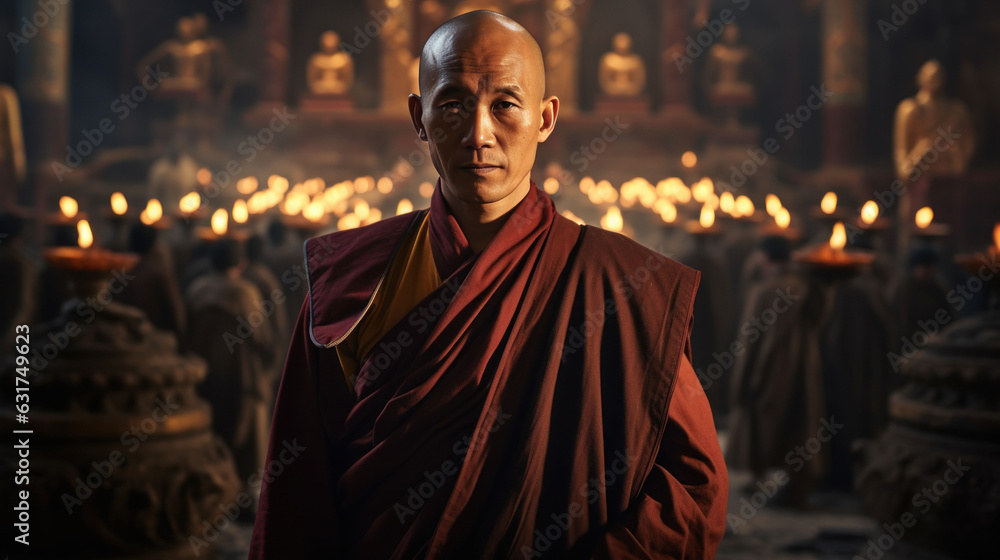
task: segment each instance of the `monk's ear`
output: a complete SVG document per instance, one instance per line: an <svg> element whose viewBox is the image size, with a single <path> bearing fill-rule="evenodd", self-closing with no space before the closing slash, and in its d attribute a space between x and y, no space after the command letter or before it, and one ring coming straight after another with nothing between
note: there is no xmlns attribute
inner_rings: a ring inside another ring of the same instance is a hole
<svg viewBox="0 0 1000 560"><path fill-rule="evenodd" d="M428 141L428 136L425 128L422 122L422 100L418 95L411 93L408 98L408 105L412 123L420 139L424 141Z"/></svg>
<svg viewBox="0 0 1000 560"><path fill-rule="evenodd" d="M554 129L558 114L559 104L559 99L554 96L542 100L541 113L541 118L538 141L543 143L550 136Z"/></svg>

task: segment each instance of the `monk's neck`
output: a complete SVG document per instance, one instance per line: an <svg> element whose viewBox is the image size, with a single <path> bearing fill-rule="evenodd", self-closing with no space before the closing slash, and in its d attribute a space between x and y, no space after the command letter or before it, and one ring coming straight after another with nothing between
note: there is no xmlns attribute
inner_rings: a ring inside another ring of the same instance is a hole
<svg viewBox="0 0 1000 560"><path fill-rule="evenodd" d="M502 227L520 201L526 196L531 185L529 180L525 186L520 186L504 199L489 204L470 203L459 200L448 200L452 198L445 193L445 198L453 215L466 238L473 252L478 253L488 245Z"/></svg>

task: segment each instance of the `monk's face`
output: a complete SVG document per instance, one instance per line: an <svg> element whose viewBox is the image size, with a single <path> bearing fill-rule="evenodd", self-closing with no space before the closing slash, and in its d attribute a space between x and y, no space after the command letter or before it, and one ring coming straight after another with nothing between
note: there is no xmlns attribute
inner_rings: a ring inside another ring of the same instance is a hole
<svg viewBox="0 0 1000 560"><path fill-rule="evenodd" d="M410 109L414 124L421 139L428 141L432 161L442 180L443 193L449 202L484 205L505 201L520 200L530 187L530 172L535 159L537 143L546 140L554 126L559 101L554 98L544 99L544 70L540 59L522 37L507 28L487 25L468 33L457 32L421 61L425 65L421 83L421 97L411 96Z"/></svg>

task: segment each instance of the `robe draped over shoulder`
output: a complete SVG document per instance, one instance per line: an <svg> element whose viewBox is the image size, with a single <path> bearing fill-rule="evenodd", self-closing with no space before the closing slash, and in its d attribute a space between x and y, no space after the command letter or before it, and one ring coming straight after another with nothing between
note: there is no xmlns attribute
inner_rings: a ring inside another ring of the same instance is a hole
<svg viewBox="0 0 1000 560"><path fill-rule="evenodd" d="M533 185L487 248L473 254L441 196L439 184L429 210L391 218L364 228L331 234L306 242L310 295L299 316L278 397L267 462L280 464L264 475L250 558L489 558L586 557L711 558L724 531L728 481L707 401L690 365L689 334L698 273L617 234L578 225L557 214L550 198ZM442 283L391 329L362 361L352 384L346 383L334 348L365 315L376 289L406 289L382 282L405 234L430 211L430 237Z"/></svg>

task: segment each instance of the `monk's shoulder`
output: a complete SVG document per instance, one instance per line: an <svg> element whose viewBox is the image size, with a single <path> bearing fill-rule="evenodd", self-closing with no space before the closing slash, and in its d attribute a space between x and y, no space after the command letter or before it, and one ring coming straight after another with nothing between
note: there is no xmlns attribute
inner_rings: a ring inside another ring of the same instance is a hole
<svg viewBox="0 0 1000 560"><path fill-rule="evenodd" d="M698 272L621 234L590 226L583 226L581 235L578 254L583 266L613 274L634 275L639 271L654 272L653 276L666 280L675 281L679 279L685 282L697 281Z"/></svg>
<svg viewBox="0 0 1000 560"><path fill-rule="evenodd" d="M421 212L414 212L388 218L368 225L348 230L334 232L308 239L305 243L304 255L306 268L312 272L339 267L353 267L374 261L371 257L392 251L395 246Z"/></svg>

